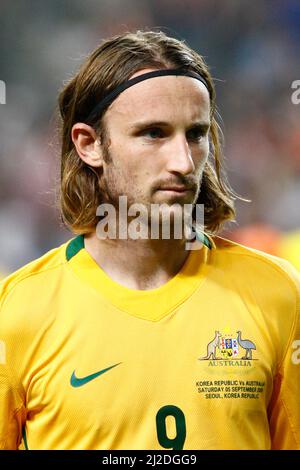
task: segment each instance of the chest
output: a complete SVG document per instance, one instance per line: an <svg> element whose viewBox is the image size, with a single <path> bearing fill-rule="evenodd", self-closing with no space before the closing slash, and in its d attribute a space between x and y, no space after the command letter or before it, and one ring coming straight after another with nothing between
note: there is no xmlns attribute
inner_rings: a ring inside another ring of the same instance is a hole
<svg viewBox="0 0 300 470"><path fill-rule="evenodd" d="M257 322L259 311L249 315L249 310L235 309L233 304L221 311L204 309L197 303L179 308L159 322L151 322L139 319L122 312L102 310L97 316L86 315L60 325L32 370L32 377L27 404L31 421L31 430L38 429L40 422L56 425L62 439L68 432L73 440L78 433L78 439L96 439L95 448L99 448L99 442L111 449L117 441L129 442L133 435L139 436L141 448L153 438L157 443L171 435L177 435L179 429L199 430L214 439L222 427L220 423L230 423L235 428L240 421L250 420L265 426L267 406L272 392L272 382L276 359L273 345L262 323ZM217 421L220 427L216 432Z"/></svg>

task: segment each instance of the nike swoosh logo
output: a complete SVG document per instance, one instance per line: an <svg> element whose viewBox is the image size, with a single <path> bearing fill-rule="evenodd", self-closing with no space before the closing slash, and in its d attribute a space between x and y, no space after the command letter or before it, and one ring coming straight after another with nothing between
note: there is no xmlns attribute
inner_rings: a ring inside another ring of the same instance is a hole
<svg viewBox="0 0 300 470"><path fill-rule="evenodd" d="M75 370L74 370L70 380L70 383L72 387L80 387L84 385L93 380L99 376L103 374L109 370L121 364L121 362L104 369L100 371L82 378L80 378L76 377L75 372Z"/></svg>

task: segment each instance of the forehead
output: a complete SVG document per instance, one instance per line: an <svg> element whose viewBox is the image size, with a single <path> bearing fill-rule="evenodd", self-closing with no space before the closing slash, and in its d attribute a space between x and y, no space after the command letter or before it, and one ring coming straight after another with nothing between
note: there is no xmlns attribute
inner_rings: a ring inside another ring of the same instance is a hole
<svg viewBox="0 0 300 470"><path fill-rule="evenodd" d="M146 120L151 119L158 119L171 121L204 119L209 121L210 104L209 93L204 84L198 80L187 76L161 76L144 80L123 91L115 100L106 113L108 120L117 121L122 118L123 124L129 124L140 119ZM152 70L153 69L145 69L133 75L131 78Z"/></svg>

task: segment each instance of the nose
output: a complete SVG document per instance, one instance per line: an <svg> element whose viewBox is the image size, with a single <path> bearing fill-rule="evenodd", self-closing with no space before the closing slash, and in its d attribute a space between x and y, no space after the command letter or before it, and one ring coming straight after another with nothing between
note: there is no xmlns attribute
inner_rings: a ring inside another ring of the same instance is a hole
<svg viewBox="0 0 300 470"><path fill-rule="evenodd" d="M167 159L167 170L171 173L179 173L183 175L187 175L195 171L195 167L194 162L192 156L190 147L185 135L178 135L173 138L168 147L167 152L168 152Z"/></svg>

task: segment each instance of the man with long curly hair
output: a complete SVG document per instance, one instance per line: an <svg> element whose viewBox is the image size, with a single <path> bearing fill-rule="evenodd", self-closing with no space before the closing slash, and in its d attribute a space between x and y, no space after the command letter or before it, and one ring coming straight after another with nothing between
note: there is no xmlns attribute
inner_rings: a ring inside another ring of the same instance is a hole
<svg viewBox="0 0 300 470"><path fill-rule="evenodd" d="M14 273L2 282L0 296L0 448L59 449L291 449L300 447L299 362L300 331L299 326L300 285L299 277L288 262L221 238L218 234L225 222L235 219L234 200L237 196L229 186L224 169L213 81L203 58L184 43L159 32L136 31L105 40L86 60L72 80L62 90L59 97L62 138L60 202L62 219L74 235L72 239ZM204 221L199 220L202 206ZM190 217L184 218L186 206Z"/></svg>

